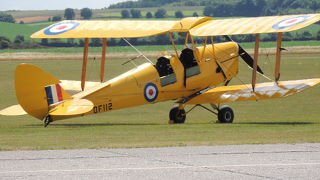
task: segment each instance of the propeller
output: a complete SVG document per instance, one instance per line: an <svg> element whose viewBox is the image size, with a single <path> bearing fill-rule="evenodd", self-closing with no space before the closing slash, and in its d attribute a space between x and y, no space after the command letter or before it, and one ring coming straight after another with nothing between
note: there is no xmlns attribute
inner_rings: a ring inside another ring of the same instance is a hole
<svg viewBox="0 0 320 180"><path fill-rule="evenodd" d="M239 47L239 55L252 69L253 67L254 59L243 49L239 43L237 43ZM230 36L225 35L224 37L229 41L231 41L236 42L232 40ZM258 65L257 70L260 74L264 74L260 67Z"/></svg>

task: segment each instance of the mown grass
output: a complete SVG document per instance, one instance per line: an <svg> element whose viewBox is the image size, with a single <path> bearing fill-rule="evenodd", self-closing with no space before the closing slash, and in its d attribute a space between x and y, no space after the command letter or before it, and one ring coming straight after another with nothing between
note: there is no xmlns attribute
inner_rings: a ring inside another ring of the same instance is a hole
<svg viewBox="0 0 320 180"><path fill-rule="evenodd" d="M1 53L30 52L51 53L82 53L84 48L80 47L72 47L70 48L49 48L27 49L4 49L0 50L0 55ZM136 48L143 52L154 51L168 51L173 50L173 46L171 45L150 45L148 46L136 46ZM306 47L311 46L320 46L320 45L319 41L284 41L283 43L283 47L287 47L302 46ZM110 46L107 50L109 54L110 53L111 53L134 52L136 51L131 47L129 46ZM262 41L261 46L262 49L267 48L273 48L276 46L276 42L263 42ZM249 42L247 43L240 43L243 48L248 49L253 49L254 47L254 42ZM100 53L101 51L101 47L90 47L89 51L93 53ZM183 49L184 45L178 45L177 48L179 49Z"/></svg>
<svg viewBox="0 0 320 180"><path fill-rule="evenodd" d="M28 24L16 24L10 23L0 22L0 36L3 36L8 38L12 41L14 41L14 40L17 35L23 35L26 41L31 40L30 36L34 33L48 26L53 23L46 23ZM39 40L34 40L37 41L41 41Z"/></svg>
<svg viewBox="0 0 320 180"><path fill-rule="evenodd" d="M236 115L234 124L215 124L216 116L202 109L196 109L188 115L186 124L176 125L167 125L168 113L174 102L167 102L148 105L85 117L55 122L46 128L42 128L42 122L29 116L11 117L0 116L0 150L45 149L105 148L134 147L151 147L201 145L280 143L320 142L320 115L319 111L320 105L320 95L319 86L288 98L256 102L254 101L229 104L233 107ZM320 61L320 54L301 54L297 55L284 55L282 63L281 79L285 80L292 79L299 79L319 77ZM0 109L16 103L14 89L14 69L20 62L2 61L0 65L0 92L1 96L0 103ZM40 66L60 79L80 79L81 61L44 61L32 61L31 63ZM107 65L107 73L106 77L111 78L131 68L131 65L120 65L124 60L110 60ZM272 77L274 64L274 56L261 56L260 64L267 75ZM99 62L89 61L88 80L98 80L98 74ZM251 72L244 63L241 63L239 78L246 83L250 82ZM241 84L240 80L234 79L232 84ZM259 76L259 82L266 80Z"/></svg>

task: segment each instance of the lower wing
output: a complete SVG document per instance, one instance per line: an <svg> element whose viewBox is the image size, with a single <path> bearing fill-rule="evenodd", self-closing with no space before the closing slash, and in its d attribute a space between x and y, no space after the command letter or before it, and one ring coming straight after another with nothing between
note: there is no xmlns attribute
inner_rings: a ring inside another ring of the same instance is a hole
<svg viewBox="0 0 320 180"><path fill-rule="evenodd" d="M256 85L255 91L252 91L251 84L243 85L239 85L218 87L210 90L200 95L195 97L185 104L204 104L208 103L215 104L230 102L244 101L255 100L260 100L276 98L286 97L297 93L316 85L320 83L320 78L316 79L307 79L301 80L283 81L279 81L278 84L274 82L266 83L261 83Z"/></svg>

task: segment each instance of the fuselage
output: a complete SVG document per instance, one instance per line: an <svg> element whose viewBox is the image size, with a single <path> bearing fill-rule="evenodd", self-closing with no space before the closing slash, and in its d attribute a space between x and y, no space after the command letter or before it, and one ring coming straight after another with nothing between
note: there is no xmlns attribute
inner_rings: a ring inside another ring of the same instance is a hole
<svg viewBox="0 0 320 180"><path fill-rule="evenodd" d="M94 88L78 93L73 97L87 99L94 103L94 108L86 114L91 114L111 111L140 105L149 104L170 100L177 100L185 98L204 89L211 87L215 87L237 76L239 68L239 62L238 45L233 42L228 42L213 45L208 45L195 48L193 52L195 62L190 65L183 61L183 57L171 56L162 57L162 59L168 59L168 64L164 68L168 70L161 71L162 66L158 64L154 65L150 63L143 64L129 71Z"/></svg>

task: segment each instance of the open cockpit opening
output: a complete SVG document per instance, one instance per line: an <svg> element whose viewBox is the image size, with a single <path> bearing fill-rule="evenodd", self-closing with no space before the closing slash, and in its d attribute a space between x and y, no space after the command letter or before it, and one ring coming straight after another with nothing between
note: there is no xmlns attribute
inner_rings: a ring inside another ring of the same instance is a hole
<svg viewBox="0 0 320 180"><path fill-rule="evenodd" d="M181 51L180 58L179 58L185 69L185 76L186 78L191 77L195 75L201 74L200 73L200 69L196 59L195 60L194 52L193 50L189 48L186 48Z"/></svg>
<svg viewBox="0 0 320 180"><path fill-rule="evenodd" d="M158 58L155 66L160 77L160 81L162 86L166 86L174 83L177 82L176 74L174 72L172 67L170 63L170 57L166 57L162 56L163 57Z"/></svg>

